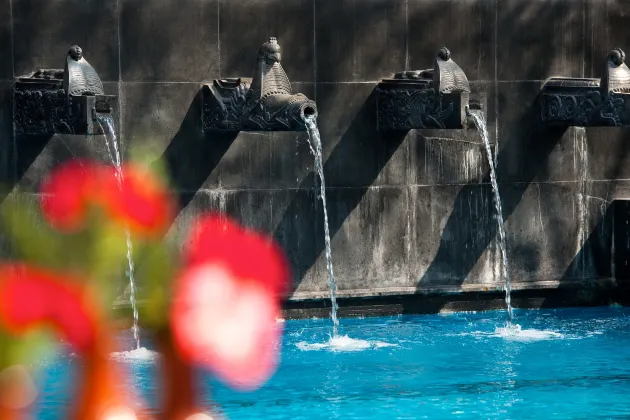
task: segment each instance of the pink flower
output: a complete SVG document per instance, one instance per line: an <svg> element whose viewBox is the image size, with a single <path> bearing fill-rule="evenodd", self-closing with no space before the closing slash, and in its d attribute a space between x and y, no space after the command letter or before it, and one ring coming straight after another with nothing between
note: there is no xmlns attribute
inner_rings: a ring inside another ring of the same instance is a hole
<svg viewBox="0 0 630 420"><path fill-rule="evenodd" d="M191 234L189 245L185 252L187 265L174 283L174 299L171 315L171 323L175 341L182 356L192 362L206 367L227 383L240 389L251 389L261 386L271 375L277 366L282 329L276 320L280 315L280 296L287 288L289 273L284 256L277 247L259 234L242 228L233 222L213 215L203 217Z"/></svg>

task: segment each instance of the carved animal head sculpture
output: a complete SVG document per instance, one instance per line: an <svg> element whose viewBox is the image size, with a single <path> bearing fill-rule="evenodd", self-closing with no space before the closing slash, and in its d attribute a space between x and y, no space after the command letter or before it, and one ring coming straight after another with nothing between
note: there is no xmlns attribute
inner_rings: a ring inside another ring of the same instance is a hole
<svg viewBox="0 0 630 420"><path fill-rule="evenodd" d="M272 65L277 62L279 63L281 60L281 48L277 41L276 37L270 37L268 42L264 43L260 48L258 52L258 62L265 62L268 64Z"/></svg>

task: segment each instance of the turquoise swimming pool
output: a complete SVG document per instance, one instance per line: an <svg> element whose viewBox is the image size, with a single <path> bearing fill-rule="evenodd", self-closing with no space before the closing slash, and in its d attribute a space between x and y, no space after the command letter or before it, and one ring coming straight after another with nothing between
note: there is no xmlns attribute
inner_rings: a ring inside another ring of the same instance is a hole
<svg viewBox="0 0 630 420"><path fill-rule="evenodd" d="M199 375L207 402L231 419L425 419L447 418L468 419L567 419L630 418L630 308L593 308L528 311L516 311L516 320L521 329L505 329L505 312L465 313L428 316L408 316L341 320L342 334L349 336L330 340L330 320L286 321L281 365L277 373L261 390L248 394L238 393L225 388L204 374ZM65 419L64 410L72 391L71 373L73 357L61 356L56 360L43 363L38 419ZM148 353L147 357L120 354L117 359L129 366L129 381L139 388L152 406L156 407L155 364ZM126 333L121 338L122 345L131 345L131 337Z"/></svg>

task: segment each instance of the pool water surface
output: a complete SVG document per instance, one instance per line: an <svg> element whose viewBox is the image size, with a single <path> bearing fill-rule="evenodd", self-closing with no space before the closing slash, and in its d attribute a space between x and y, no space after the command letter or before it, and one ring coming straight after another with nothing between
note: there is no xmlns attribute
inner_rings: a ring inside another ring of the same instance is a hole
<svg viewBox="0 0 630 420"><path fill-rule="evenodd" d="M521 329L505 328L505 311L423 316L407 316L341 320L341 337L330 341L331 322L324 319L285 322L281 366L265 387L251 394L232 391L203 373L198 374L204 400L230 419L429 419L444 418L467 419L589 419L630 418L630 308L592 308L527 311L516 311L516 322ZM42 364L37 419L54 420L66 418L65 409L73 392L71 372L74 359L66 354ZM157 404L156 365L149 351L142 354L119 354L117 360L128 367L130 381L154 408ZM131 347L131 334L121 335L121 342Z"/></svg>

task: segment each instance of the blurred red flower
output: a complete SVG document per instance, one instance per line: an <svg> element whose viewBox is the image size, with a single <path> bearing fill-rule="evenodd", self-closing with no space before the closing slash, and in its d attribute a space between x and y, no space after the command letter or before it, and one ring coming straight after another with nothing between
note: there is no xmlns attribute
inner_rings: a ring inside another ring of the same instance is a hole
<svg viewBox="0 0 630 420"><path fill-rule="evenodd" d="M109 183L103 189L104 196L103 204L108 209L110 216L117 220L123 221L129 226L131 230L145 236L157 235L163 233L168 227L174 216L174 207L172 198L163 184L154 175L140 167L131 165L123 165L122 172L123 181L121 190L118 183L112 183L116 179L115 168L109 167L113 174L103 179Z"/></svg>
<svg viewBox="0 0 630 420"><path fill-rule="evenodd" d="M18 263L0 265L0 323L7 330L15 334L22 334L33 328L48 324L54 327L77 351L84 352L91 350L94 346L98 320L93 305L86 300L86 292L80 287L78 282L69 282L70 276L64 275Z"/></svg>
<svg viewBox="0 0 630 420"><path fill-rule="evenodd" d="M255 279L263 287L273 294L281 296L288 292L290 274L284 253L271 238L266 237L252 230L246 229L231 219L221 215L212 213L203 216L198 220L188 236L184 253L184 261L187 266L192 266L212 262L221 262L228 266L236 278L245 279Z"/></svg>
<svg viewBox="0 0 630 420"><path fill-rule="evenodd" d="M41 206L44 217L54 228L66 232L73 232L83 227L89 206L101 207L110 218L127 226L135 233L145 236L160 235L167 229L174 213L174 206L166 188L158 179L147 171L132 165L124 165L122 169L123 181L118 183L116 168L99 163L80 160L73 160L54 169L44 181L41 188Z"/></svg>
<svg viewBox="0 0 630 420"><path fill-rule="evenodd" d="M175 281L171 320L175 341L182 356L194 363L207 367L220 378L234 387L246 389L256 388L266 381L276 368L279 352L279 345L282 329L276 320L280 314L280 296L287 290L289 278L288 266L284 255L276 245L261 235L241 227L234 222L216 215L203 216L191 233L185 255L186 267Z"/></svg>
<svg viewBox="0 0 630 420"><path fill-rule="evenodd" d="M96 180L99 179L96 172L100 167L84 160L73 160L58 167L44 180L40 189L41 207L44 216L51 226L61 231L70 232L79 229L83 224L88 205L90 195L95 188Z"/></svg>

